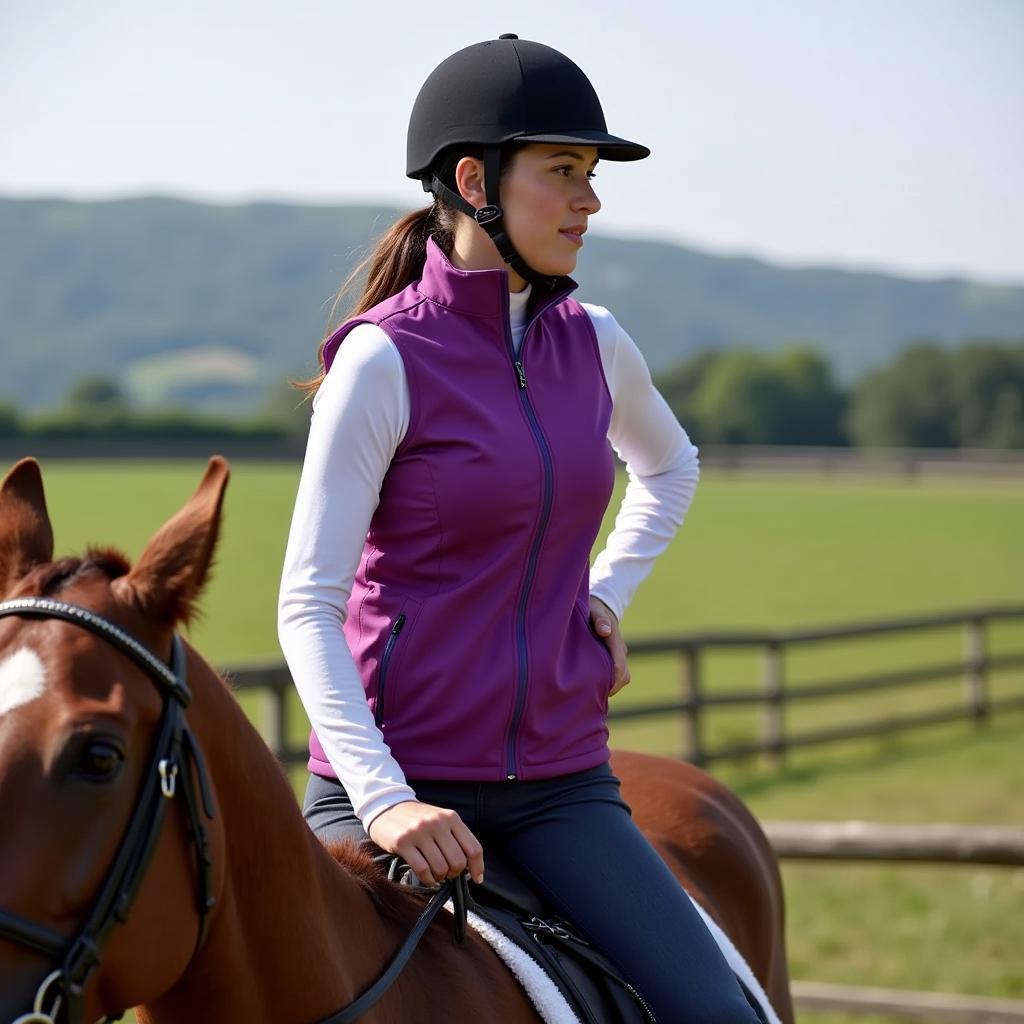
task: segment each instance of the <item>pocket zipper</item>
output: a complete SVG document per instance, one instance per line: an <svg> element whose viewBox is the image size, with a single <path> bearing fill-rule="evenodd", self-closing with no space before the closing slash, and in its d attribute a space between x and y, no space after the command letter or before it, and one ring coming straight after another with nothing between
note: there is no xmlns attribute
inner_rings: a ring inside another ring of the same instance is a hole
<svg viewBox="0 0 1024 1024"><path fill-rule="evenodd" d="M406 620L405 612L399 614L391 629L382 654L379 672L378 690L375 708L375 722L379 728L383 720L384 697L387 669L395 645Z"/></svg>

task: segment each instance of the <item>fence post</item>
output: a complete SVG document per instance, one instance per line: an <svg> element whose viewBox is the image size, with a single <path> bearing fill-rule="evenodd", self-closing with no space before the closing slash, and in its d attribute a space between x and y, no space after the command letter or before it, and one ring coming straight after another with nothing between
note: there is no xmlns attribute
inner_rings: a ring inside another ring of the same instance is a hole
<svg viewBox="0 0 1024 1024"><path fill-rule="evenodd" d="M986 639L986 619L979 617L966 621L964 629L964 652L965 662L964 693L967 709L977 725L986 721L988 713Z"/></svg>
<svg viewBox="0 0 1024 1024"><path fill-rule="evenodd" d="M784 740L782 652L780 643L772 641L765 645L762 660L762 740L765 745L772 764L777 768L783 765L785 746Z"/></svg>
<svg viewBox="0 0 1024 1024"><path fill-rule="evenodd" d="M277 757L283 761L287 743L287 686L270 683L265 690L264 707L264 736L267 744Z"/></svg>
<svg viewBox="0 0 1024 1024"><path fill-rule="evenodd" d="M700 651L698 647L691 646L681 649L681 658L683 699L690 702L690 709L683 712L683 758L700 767L704 765L705 759L701 735L701 711Z"/></svg>

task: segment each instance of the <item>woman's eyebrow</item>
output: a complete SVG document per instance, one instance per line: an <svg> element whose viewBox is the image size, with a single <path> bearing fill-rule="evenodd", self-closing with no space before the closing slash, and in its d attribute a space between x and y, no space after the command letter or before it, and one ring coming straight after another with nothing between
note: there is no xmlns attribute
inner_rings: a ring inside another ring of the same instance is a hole
<svg viewBox="0 0 1024 1024"><path fill-rule="evenodd" d="M574 151L560 151L556 153L548 155L545 159L554 159L568 156L582 161L584 158L582 154ZM592 167L599 162L599 157L595 157L591 164Z"/></svg>

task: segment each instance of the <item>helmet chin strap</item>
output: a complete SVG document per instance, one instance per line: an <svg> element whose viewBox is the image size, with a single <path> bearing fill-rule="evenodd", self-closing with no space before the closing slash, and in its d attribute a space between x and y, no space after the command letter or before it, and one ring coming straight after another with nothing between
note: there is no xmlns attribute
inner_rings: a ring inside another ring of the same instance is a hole
<svg viewBox="0 0 1024 1024"><path fill-rule="evenodd" d="M505 263L531 284L545 291L551 291L560 278L539 273L529 266L515 249L507 232L499 199L501 147L489 146L484 148L485 190L486 204L477 211L463 197L449 188L434 174L424 175L423 188L473 218L488 234Z"/></svg>

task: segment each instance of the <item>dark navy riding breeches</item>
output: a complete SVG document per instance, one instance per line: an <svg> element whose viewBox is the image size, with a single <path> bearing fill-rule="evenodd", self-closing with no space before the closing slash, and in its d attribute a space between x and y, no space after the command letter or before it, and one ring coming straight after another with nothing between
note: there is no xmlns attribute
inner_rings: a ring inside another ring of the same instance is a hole
<svg viewBox="0 0 1024 1024"><path fill-rule="evenodd" d="M707 928L686 893L635 824L609 763L595 768L555 778L525 782L409 781L421 801L455 810L483 845L485 868L489 843L501 848L549 907L576 925L582 935L607 955L644 996L661 1024L757 1024L758 1019ZM323 840L350 839L380 854L355 816L346 791L337 780L310 775L303 811L315 833Z"/></svg>

